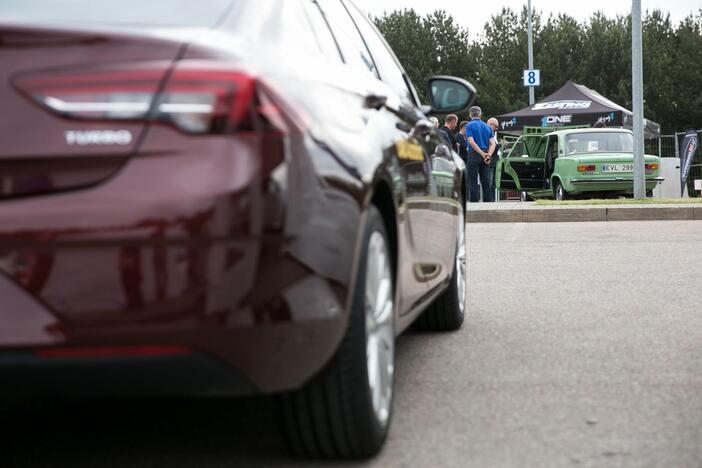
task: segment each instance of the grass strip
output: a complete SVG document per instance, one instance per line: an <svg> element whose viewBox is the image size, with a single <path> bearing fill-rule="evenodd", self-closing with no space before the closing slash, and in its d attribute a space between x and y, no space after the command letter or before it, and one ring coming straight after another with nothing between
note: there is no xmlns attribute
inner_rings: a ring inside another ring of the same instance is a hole
<svg viewBox="0 0 702 468"><path fill-rule="evenodd" d="M553 206L570 205L657 205L661 204L670 205L679 205L702 204L702 198L670 199L647 198L645 199L603 199L581 200L567 200L561 201L542 199L535 201L535 205Z"/></svg>

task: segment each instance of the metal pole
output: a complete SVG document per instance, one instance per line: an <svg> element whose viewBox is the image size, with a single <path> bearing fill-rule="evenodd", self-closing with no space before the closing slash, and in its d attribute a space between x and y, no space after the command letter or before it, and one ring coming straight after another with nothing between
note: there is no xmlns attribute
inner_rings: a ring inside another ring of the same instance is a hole
<svg viewBox="0 0 702 468"><path fill-rule="evenodd" d="M641 0L632 0L632 88L633 108L634 158L634 198L638 199L642 199L646 197L644 166L644 136L643 131L644 127L643 106L643 77L642 54L642 34L641 11Z"/></svg>
<svg viewBox="0 0 702 468"><path fill-rule="evenodd" d="M531 0L528 0L528 64L528 69L531 70L533 69L533 56L532 33L532 13ZM533 105L535 101L534 94L534 89L533 85L528 87L529 97L529 105Z"/></svg>

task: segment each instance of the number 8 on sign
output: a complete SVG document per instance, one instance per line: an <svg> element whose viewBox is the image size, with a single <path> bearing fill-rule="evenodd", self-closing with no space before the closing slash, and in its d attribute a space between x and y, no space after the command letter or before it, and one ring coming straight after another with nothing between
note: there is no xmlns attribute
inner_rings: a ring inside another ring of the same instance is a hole
<svg viewBox="0 0 702 468"><path fill-rule="evenodd" d="M536 69L528 69L523 71L523 82L524 86L531 87L540 86L540 70Z"/></svg>

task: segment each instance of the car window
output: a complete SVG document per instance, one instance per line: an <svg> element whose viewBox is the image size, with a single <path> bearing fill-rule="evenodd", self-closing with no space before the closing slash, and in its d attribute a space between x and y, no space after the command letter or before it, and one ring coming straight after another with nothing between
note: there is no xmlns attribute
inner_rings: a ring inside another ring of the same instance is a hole
<svg viewBox="0 0 702 468"><path fill-rule="evenodd" d="M325 18L331 29L341 52L344 62L349 66L362 72L367 73L379 79L375 64L357 28L345 7L340 0L318 0L317 2L321 8Z"/></svg>
<svg viewBox="0 0 702 468"><path fill-rule="evenodd" d="M632 134L625 132L587 132L583 133L570 134L566 136L566 154L584 153L615 152L633 152L633 138Z"/></svg>
<svg viewBox="0 0 702 468"><path fill-rule="evenodd" d="M334 59L334 53L337 62L341 62L340 55L332 39L330 44L321 37L325 29L328 35L330 34L328 28L324 23L320 12L313 2L309 2L316 11L317 18L321 19L323 28L319 28L313 21L313 17L305 6L306 2L281 2L276 5L275 21L270 14L267 35L271 44L280 44L291 47L296 51L305 55L305 57ZM232 30L237 31L235 26Z"/></svg>
<svg viewBox="0 0 702 468"><path fill-rule="evenodd" d="M418 104L416 100L414 90L407 85L409 81L406 76L394 54L380 33L365 15L354 5L347 3L348 8L366 43L376 66L377 66L380 79L390 86L401 98L405 99L414 105Z"/></svg>
<svg viewBox="0 0 702 468"><path fill-rule="evenodd" d="M527 154L525 145L523 139L519 139L514 145L510 152L510 157L513 158L519 158L523 156L521 155Z"/></svg>
<svg viewBox="0 0 702 468"><path fill-rule="evenodd" d="M519 158L526 155L531 158L543 158L546 151L544 151L546 139L545 137L531 136L526 136L518 139L509 155L510 158Z"/></svg>
<svg viewBox="0 0 702 468"><path fill-rule="evenodd" d="M314 33L318 48L327 58L336 62L341 62L343 59L335 38L332 33L322 11L321 10L316 0L309 0L305 2L305 7L307 19Z"/></svg>

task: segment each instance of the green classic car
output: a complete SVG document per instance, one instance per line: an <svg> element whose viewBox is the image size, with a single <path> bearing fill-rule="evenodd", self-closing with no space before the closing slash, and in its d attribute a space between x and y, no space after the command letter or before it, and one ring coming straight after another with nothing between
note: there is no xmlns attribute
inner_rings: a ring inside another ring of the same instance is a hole
<svg viewBox="0 0 702 468"><path fill-rule="evenodd" d="M509 150L505 152L497 163L496 184L499 189L505 191L519 191L524 199L552 197L561 200L571 197L602 197L628 195L633 194L633 133L625 129L586 128L554 131L547 134L527 134L520 137ZM663 179L659 177L660 157L645 154L646 189L648 193Z"/></svg>

